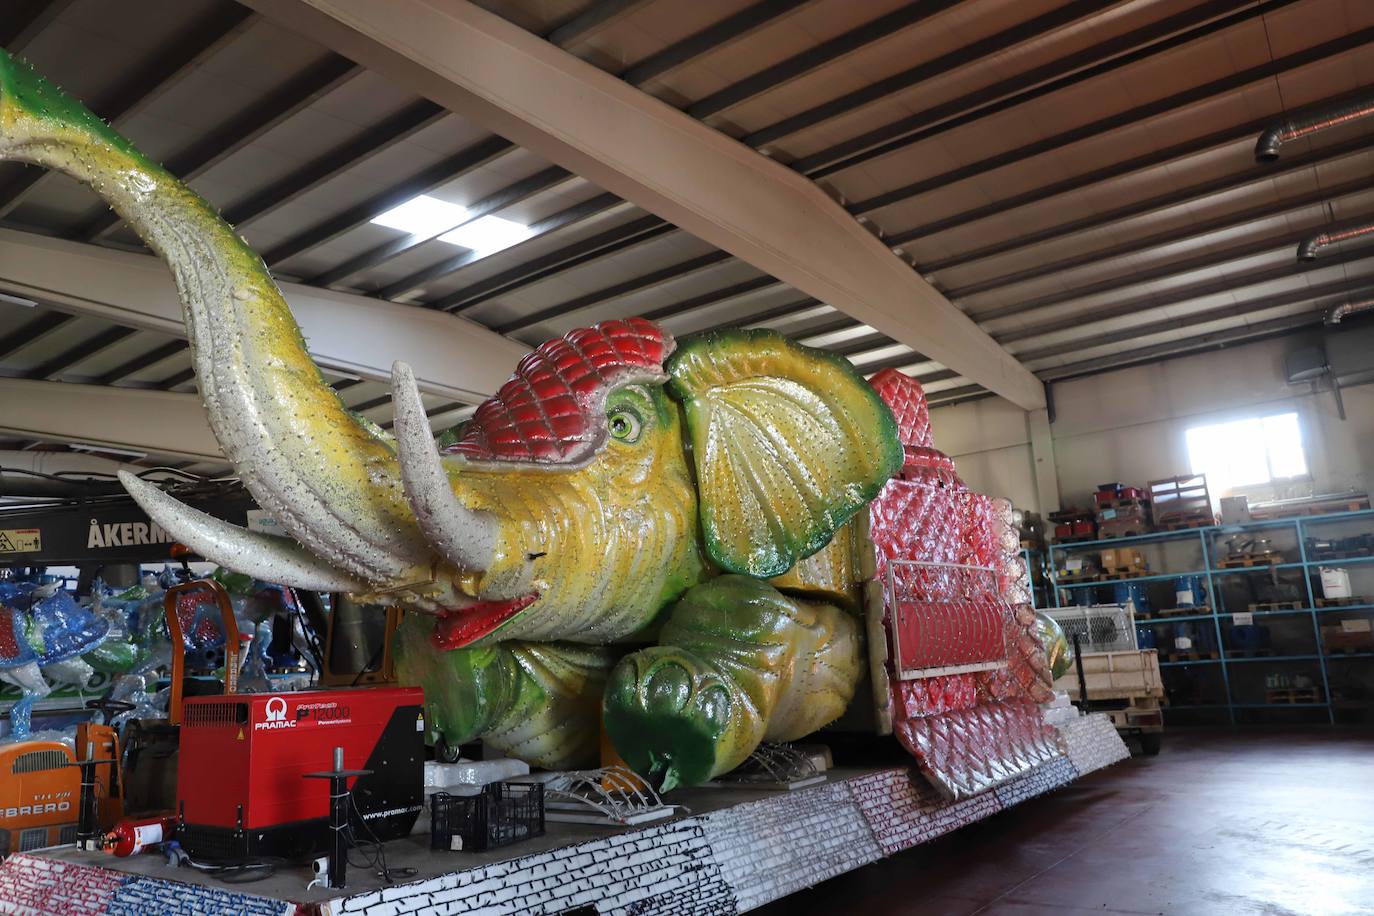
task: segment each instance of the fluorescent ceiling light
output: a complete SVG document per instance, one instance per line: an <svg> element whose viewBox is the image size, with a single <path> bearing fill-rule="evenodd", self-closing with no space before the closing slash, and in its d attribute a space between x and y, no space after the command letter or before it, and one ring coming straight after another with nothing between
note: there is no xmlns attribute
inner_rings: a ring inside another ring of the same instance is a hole
<svg viewBox="0 0 1374 916"><path fill-rule="evenodd" d="M494 216L483 216L440 236L441 241L470 249L482 255L493 253L512 246L531 237L533 233L529 227L513 221Z"/></svg>
<svg viewBox="0 0 1374 916"><path fill-rule="evenodd" d="M467 215L467 208L426 195L420 195L372 219L372 223L395 229L415 235L434 236L462 223Z"/></svg>

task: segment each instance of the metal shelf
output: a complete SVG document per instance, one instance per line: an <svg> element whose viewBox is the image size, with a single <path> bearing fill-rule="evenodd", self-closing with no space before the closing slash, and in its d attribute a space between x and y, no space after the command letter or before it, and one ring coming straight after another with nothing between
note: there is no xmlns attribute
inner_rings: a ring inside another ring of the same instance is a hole
<svg viewBox="0 0 1374 916"><path fill-rule="evenodd" d="M1119 578L1096 580L1090 582L1072 583L1055 583L1054 587L1063 589L1093 587L1135 582L1154 581L1178 578L1182 576L1206 576L1208 571L1202 570L1200 571L1139 576L1128 578Z"/></svg>
<svg viewBox="0 0 1374 916"><path fill-rule="evenodd" d="M1239 704L1193 704L1169 705L1163 708L1167 710L1215 710L1248 709L1323 708L1327 707L1328 703L1292 703L1280 704L1258 703L1241 703Z"/></svg>
<svg viewBox="0 0 1374 916"><path fill-rule="evenodd" d="M1328 656L1312 655L1276 655L1234 658L1204 659L1160 662L1160 667L1211 664L1220 664L1224 665L1267 661L1272 662L1307 661L1314 661Z"/></svg>
<svg viewBox="0 0 1374 916"><path fill-rule="evenodd" d="M1299 571L1308 605L1301 608L1235 612L1219 611L1214 607L1207 613L1138 619L1138 625L1151 626L1169 623L1212 621L1215 645L1224 646L1222 622L1240 612L1259 617L1309 617L1315 646L1322 649L1320 615L1336 612L1366 612L1374 609L1374 603L1317 608L1313 580L1317 567L1356 566L1374 562L1374 555L1316 560L1306 557L1308 527L1366 520L1368 530L1374 530L1374 509L1357 511L1293 517L1154 533L1131 537L1049 545L1047 552L1051 606L1060 608L1062 597L1077 590L1135 582L1152 582L1183 577L1205 577L1209 595L1216 596L1220 577L1278 570ZM1235 710L1250 708L1325 708L1330 722L1335 722L1335 708L1329 699L1331 691L1327 667L1328 659L1374 659L1374 652L1346 654L1319 654L1228 658L1224 657L1189 661L1161 662L1161 667L1181 667L1189 665L1218 665L1228 703L1214 706L1170 707L1179 709L1196 708L1225 709L1233 725L1236 721ZM1126 579L1116 578L1090 582L1058 583L1054 577L1059 565L1055 555L1101 550L1134 544L1165 543L1194 541L1199 548L1203 569L1155 574ZM1301 661L1318 663L1325 702L1308 704L1235 704L1228 674L1232 664L1247 664L1266 661L1279 663ZM1219 568L1214 557L1216 536L1289 528L1296 540L1297 561L1244 567Z"/></svg>

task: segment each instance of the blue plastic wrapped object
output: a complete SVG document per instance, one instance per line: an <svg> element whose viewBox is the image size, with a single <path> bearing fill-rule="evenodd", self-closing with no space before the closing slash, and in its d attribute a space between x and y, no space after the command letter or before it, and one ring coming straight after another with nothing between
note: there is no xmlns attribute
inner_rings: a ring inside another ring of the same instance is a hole
<svg viewBox="0 0 1374 916"><path fill-rule="evenodd" d="M7 583L0 606L0 680L20 688L21 698L10 711L11 738L22 739L29 735L31 711L35 701L50 695L53 683L68 683L84 688L95 671L80 657L104 642L110 628L109 621L90 609L79 606L73 597L55 582L29 582Z"/></svg>
<svg viewBox="0 0 1374 916"><path fill-rule="evenodd" d="M1148 649L1157 649L1157 644L1156 635L1153 627L1147 626L1139 626L1136 629L1138 647L1143 650Z"/></svg>
<svg viewBox="0 0 1374 916"><path fill-rule="evenodd" d="M1120 604L1137 613L1148 612L1150 608L1145 585L1139 582L1121 582L1113 585L1113 603Z"/></svg>
<svg viewBox="0 0 1374 916"><path fill-rule="evenodd" d="M1255 652L1270 648L1270 632L1268 627L1260 625L1236 625L1231 630L1231 643L1234 649L1244 651Z"/></svg>
<svg viewBox="0 0 1374 916"><path fill-rule="evenodd" d="M0 610L0 671L36 662L45 665L76 657L98 645L108 633L109 623L86 608L80 607L69 593L60 589L45 596L43 587L29 592L27 610L11 605Z"/></svg>
<svg viewBox="0 0 1374 916"><path fill-rule="evenodd" d="M1178 608L1196 608L1206 606L1205 590L1200 576L1180 576L1174 580L1175 602L1174 606Z"/></svg>

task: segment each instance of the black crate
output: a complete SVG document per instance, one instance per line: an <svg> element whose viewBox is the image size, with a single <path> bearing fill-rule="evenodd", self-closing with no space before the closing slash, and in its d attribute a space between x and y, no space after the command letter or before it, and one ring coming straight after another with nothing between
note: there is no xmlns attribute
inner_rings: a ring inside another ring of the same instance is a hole
<svg viewBox="0 0 1374 916"><path fill-rule="evenodd" d="M544 786L540 783L510 783L496 782L484 786L480 793L473 795L456 795L436 792L431 798L431 849L439 850L486 851L543 835L545 831Z"/></svg>

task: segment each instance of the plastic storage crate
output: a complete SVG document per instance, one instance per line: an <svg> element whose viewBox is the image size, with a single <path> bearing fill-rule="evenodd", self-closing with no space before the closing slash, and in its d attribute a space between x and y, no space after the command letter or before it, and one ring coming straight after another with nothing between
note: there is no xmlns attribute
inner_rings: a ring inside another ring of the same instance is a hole
<svg viewBox="0 0 1374 916"><path fill-rule="evenodd" d="M479 793L472 795L456 795L440 792L431 796L431 848L437 850L486 851L543 835L545 830L544 786L540 783L509 783L498 782L485 785Z"/></svg>

